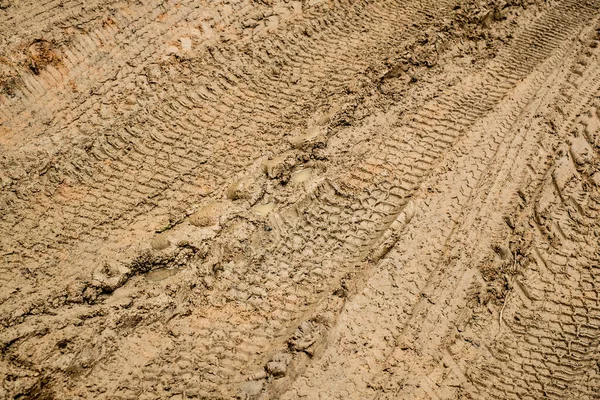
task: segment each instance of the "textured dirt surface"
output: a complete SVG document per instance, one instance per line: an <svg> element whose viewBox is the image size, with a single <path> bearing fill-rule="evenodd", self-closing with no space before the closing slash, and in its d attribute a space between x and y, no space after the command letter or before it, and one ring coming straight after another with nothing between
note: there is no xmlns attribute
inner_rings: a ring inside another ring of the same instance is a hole
<svg viewBox="0 0 600 400"><path fill-rule="evenodd" d="M0 0L0 399L600 399L600 0L212 0L42 0Z"/></svg>

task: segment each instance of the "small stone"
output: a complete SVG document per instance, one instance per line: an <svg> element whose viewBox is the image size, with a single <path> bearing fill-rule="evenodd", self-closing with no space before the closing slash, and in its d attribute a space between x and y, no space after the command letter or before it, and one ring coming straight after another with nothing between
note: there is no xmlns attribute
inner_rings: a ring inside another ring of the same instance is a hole
<svg viewBox="0 0 600 400"><path fill-rule="evenodd" d="M576 164L581 166L590 163L593 157L593 151L588 142L581 136L574 139L570 148L571 155Z"/></svg>
<svg viewBox="0 0 600 400"><path fill-rule="evenodd" d="M151 247L156 250L163 250L169 247L171 243L170 242L168 238L164 235L160 235L156 237L151 241Z"/></svg>
<svg viewBox="0 0 600 400"><path fill-rule="evenodd" d="M185 51L191 51L192 49L192 39L188 37L182 37L180 38L181 48Z"/></svg>
<svg viewBox="0 0 600 400"><path fill-rule="evenodd" d="M86 283L79 281L77 281L72 283L67 286L67 298L70 302L77 303L81 303L85 300L83 294L87 287Z"/></svg>
<svg viewBox="0 0 600 400"><path fill-rule="evenodd" d="M204 286L208 289L212 289L213 288L214 280L211 276L205 276L203 279Z"/></svg>
<svg viewBox="0 0 600 400"><path fill-rule="evenodd" d="M284 377L287 371L287 366L284 362L278 361L271 361L266 364L266 369L269 374L277 378L278 377Z"/></svg>
<svg viewBox="0 0 600 400"><path fill-rule="evenodd" d="M192 225L199 227L203 227L212 226L218 223L220 211L220 203L212 203L205 206L200 209L195 213L190 216L189 221Z"/></svg>
<svg viewBox="0 0 600 400"><path fill-rule="evenodd" d="M160 66L156 64L151 64L145 68L146 75L150 83L155 83L160 79L162 75L162 71Z"/></svg>

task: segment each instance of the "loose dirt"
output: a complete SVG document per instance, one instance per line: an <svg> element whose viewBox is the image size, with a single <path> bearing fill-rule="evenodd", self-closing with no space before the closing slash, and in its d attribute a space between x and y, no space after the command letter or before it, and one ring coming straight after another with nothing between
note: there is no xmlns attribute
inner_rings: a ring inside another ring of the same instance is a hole
<svg viewBox="0 0 600 400"><path fill-rule="evenodd" d="M600 399L600 0L278 0L66 1L0 0L0 399Z"/></svg>

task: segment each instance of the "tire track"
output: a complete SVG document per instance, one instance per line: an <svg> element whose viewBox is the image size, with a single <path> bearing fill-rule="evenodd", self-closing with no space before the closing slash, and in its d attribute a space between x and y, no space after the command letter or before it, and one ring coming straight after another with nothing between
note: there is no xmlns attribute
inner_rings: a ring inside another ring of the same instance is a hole
<svg viewBox="0 0 600 400"><path fill-rule="evenodd" d="M401 227L393 227L384 253L390 252L379 265L366 285L366 289L347 303L328 340L328 348L300 377L286 394L285 398L297 398L309 395L313 386L319 387L334 398L366 398L377 394L386 398L453 398L449 391L468 383L460 369L456 369L458 377L446 385L430 382L429 376L439 376L431 370L442 356L445 342L452 342L453 318L457 318L456 326L461 326L455 306L461 304L455 296L468 296L470 280L469 267L478 256L467 249L479 240L471 238L460 244L451 238L461 232L485 232L491 242L494 230L471 225L478 220L486 221L486 210L497 207L498 199L511 199L489 188L487 182L516 186L522 177L525 164L515 166L510 160L528 160L535 144L535 139L524 138L523 127L537 112L537 108L528 104L552 101L537 92L551 82L560 82L567 74L554 72L549 78L548 72L564 69L559 65L566 55L559 51L545 66L519 85L515 91L520 94L504 100L491 115L478 122L468 135L470 140L461 144L457 157L466 158L458 166L452 165L438 173L449 176L440 195L427 194L427 201L416 199L416 209L425 208L425 216L416 215L407 231L400 233ZM453 258L467 258L462 269L455 265ZM439 179L433 178L428 180L435 194ZM450 369L438 372L440 376L455 375ZM501 173L496 170L508 166L517 170ZM475 216L464 219L470 210L476 210ZM450 333L439 334L448 323ZM484 201L476 198L482 193L486 193ZM502 221L493 221L494 226L506 224ZM512 149L519 149L517 153L505 154ZM430 200L431 196L440 197L439 201ZM451 365L444 354L444 364ZM438 210L446 210L440 216ZM422 254L429 255L425 261Z"/></svg>
<svg viewBox="0 0 600 400"><path fill-rule="evenodd" d="M3 215L2 232L12 232L3 247L24 249L23 254L12 254L8 262L22 263L22 257L37 258L35 247L42 236L46 241L44 263L54 263L53 253L62 252L66 241L99 241L118 234L114 230L123 229L141 215L150 211L166 213L173 204L177 206L173 213L181 215L206 194L215 192L237 173L244 170L266 147L281 146L281 133L300 120L294 120L288 125L273 123L282 116L277 110L283 108L273 98L281 104L296 104L299 99L277 95L286 84L261 73L241 74L247 83L241 87L241 91L253 93L270 115L266 120L259 119L251 111L247 112L247 127L240 124L240 118L227 118L236 114L239 104L247 104L250 99L233 100L229 103L238 107L229 108L221 99L226 99L226 93L236 80L235 71L222 73L230 68L223 68L223 53L215 49L206 55L208 67L193 67L199 75L187 78L190 88L196 88L200 93L192 95L189 89L183 97L177 87L169 91L168 100L149 106L149 110L129 123L119 122L117 126L104 127L102 121L89 125L89 131L103 132L87 150L79 148L64 155L65 162L45 166L46 171L39 180L45 194L31 198L25 188L19 196L10 196L3 201L11 205L5 208L16 211ZM300 53L314 60L305 74L312 77L312 70L324 70L318 62L321 57L329 65L337 65L339 59L329 53L322 39L329 34L329 30L318 33L313 26L313 39L305 43L309 50ZM59 202L53 192L61 183L71 190L75 190L80 197L77 201ZM375 34L366 41L360 41L354 52L361 52L363 48L388 36L388 26L382 23ZM183 107L166 114L162 104L177 104L178 98L200 110L198 115ZM243 72L243 65L253 63L253 57L244 56L246 50L233 48L231 54L240 58L238 68ZM295 89L307 105L315 100L311 94L311 85L307 84ZM356 9L352 8L340 16L328 16L323 25L348 23L343 17ZM183 182L195 181L198 176L217 177L203 182L205 194L198 196L198 185ZM136 185L130 189L126 187L129 173L136 167ZM263 44L251 45L251 54L264 54ZM231 159L229 149L234 146L240 149L238 159ZM293 35L305 37L305 28L300 24ZM175 143L187 143L187 147L174 150L168 142ZM341 40L356 40L363 32L354 33ZM181 198L185 193L194 195L180 203L171 200ZM31 203L43 207L42 212L31 212ZM257 130L265 133L260 141L254 139L254 134ZM417 21L419 12L409 10L408 16ZM355 24L364 22L356 15L349 20ZM35 229L40 233L35 238L25 233ZM229 132L228 143L223 143L223 132ZM396 13L402 15L410 5L405 5ZM133 135L133 126L144 127ZM62 226L53 221L70 221ZM180 126L183 119L189 121L189 125ZM219 114L227 117L215 119ZM82 213L87 220L79 219ZM387 21L394 20L387 15ZM175 126L169 121L177 121Z"/></svg>
<svg viewBox="0 0 600 400"><path fill-rule="evenodd" d="M407 202L427 171L418 175L404 187L395 185L400 180L398 165L393 169L389 159L384 162L363 164L364 177L351 181L345 176L323 183L312 195L289 210L282 212L280 222L268 221L277 240L274 247L268 247L265 255L236 266L213 288L214 292L229 294L231 304L212 310L206 325L219 327L221 344L198 358L228 360L227 365L209 365L201 377L201 382L212 379L215 389L226 387L232 381L232 393L238 384L258 373L273 354L250 357L262 348L269 349L279 342L280 349L301 322L309 320L322 303L326 302L345 275L353 270L360 256L373 246L374 242ZM405 158L420 158L419 148L435 162L447 147L456 141L463 130L456 129L456 135L445 141L438 140L441 132L439 126L447 125L445 114L438 112L442 116L440 125L435 125L430 136L426 136L426 125L419 125L421 140L407 135L405 130L400 136L413 146L409 149L392 147L394 140L387 141L388 148L374 147L374 151L363 156L368 160L370 155L407 154ZM466 128L494 106L479 89L453 100L443 97L424 110L438 110L437 104L447 104L448 114L459 114ZM546 29L558 38L546 52L539 52L538 57L550 55L567 35L561 36L560 28L573 29L566 24L575 20L575 16L564 12L570 8L563 5L543 16L533 27L548 25ZM259 309L266 321L250 328L225 326L218 323L242 312L240 320L255 317ZM569 44L563 43L561 48L544 71L538 85L553 71ZM253 298L253 291L263 287L271 288L268 293ZM229 336L239 332L246 339L239 343ZM473 111L461 111L475 103L484 104ZM315 254L329 263L314 263ZM381 179L382 173L377 174L372 171L387 171L386 179ZM337 182L350 182L349 187L345 188ZM532 40L539 39L540 33L528 37ZM528 46L527 42L517 42L517 46ZM455 92L464 93L466 88L460 87ZM159 367L154 373L158 375L164 372ZM310 326L319 331L319 323ZM255 308L250 316L244 313ZM228 237L226 242L234 241L234 237ZM555 15L562 15L560 20L554 19ZM239 371L249 371L240 377ZM364 207L371 202L376 206Z"/></svg>
<svg viewBox="0 0 600 400"><path fill-rule="evenodd" d="M502 320L507 327L490 346L493 359L469 371L471 378L479 390L480 395L495 398L519 397L534 398L542 396L550 398L596 398L599 388L597 365L600 356L597 351L600 335L598 300L595 278L595 267L598 263L596 230L599 210L597 185L590 180L598 170L598 148L588 141L591 135L596 135L596 131L586 132L585 124L573 132L573 125L567 125L560 131L576 133L570 139L570 149L557 159L547 179L542 183L529 218L537 224L531 250L532 258L518 284L520 290L506 300L506 310ZM592 122L598 116L590 112ZM598 87L598 80L591 87Z"/></svg>
<svg viewBox="0 0 600 400"><path fill-rule="evenodd" d="M479 249L459 258L465 258L463 271L454 272L457 267L451 268L452 274L441 274L430 284L432 289L424 295L430 304L422 300L424 308L415 308L413 314L418 316L406 329L400 339L395 339L402 349L396 350L381 378L372 387L380 389L382 398L427 397L438 397L447 398L459 395L478 398L493 394L501 398L537 398L543 395L535 384L528 380L529 387L521 382L510 390L502 392L493 379L506 379L505 389L513 384L498 367L504 363L505 358L497 359L487 349L499 345L493 340L498 334L498 318L505 320L515 301L513 296L504 297L506 306L488 310L482 300L486 295L478 289L478 281L485 283L477 272L469 284L469 267L490 262L478 260L490 245L496 249L505 246L506 238L490 233L488 239L480 239ZM520 187L518 182L525 166L512 166L508 174L490 175L488 179L495 179L502 185L510 185L514 189L501 189L505 194L490 191L486 196L489 204L494 199L509 199L517 188L535 188L543 184L545 179L543 172L548 166L548 158L545 150L536 155L530 146L538 140L540 149L556 149L556 142L565 138L543 138L549 128L542 123L534 132L527 131L530 150L519 149L515 159L529 160L532 177L526 177ZM592 64L591 68L583 73L575 68L566 80L575 91L567 95L564 87L554 93L562 93L563 99L549 97L544 103L555 106L566 117L580 114L581 107L599 86L598 69L593 57L580 65ZM523 263L527 263L526 250L529 225L525 222L525 228L514 227L512 235L521 235L516 240L509 237L510 250L501 250L510 254L502 263L509 267L493 267L509 273ZM515 277L511 284L513 294L528 303L526 291L518 290L522 285ZM556 398L575 396L580 394L576 385L567 389ZM464 232L494 232L498 228L465 228ZM437 324L443 323L444 329L434 327L428 316L440 315ZM452 247L466 247L477 240L472 238L464 240L465 244L453 243ZM508 231L505 222L498 216L492 223L497 227L502 226ZM485 365L491 365L489 376L482 372L477 360ZM490 272L482 269L488 286L494 287L493 281L489 284ZM564 125L556 128L557 132L566 132L571 130ZM527 344L534 348L537 344L529 340ZM456 296L464 296L467 300L461 302ZM485 205L479 205L474 208L486 210ZM496 278L502 286L504 277ZM507 221L516 221L512 214ZM571 95L579 100L570 102ZM494 373L502 378L491 378ZM554 81L565 82L563 77ZM480 300L468 300L472 296Z"/></svg>
<svg viewBox="0 0 600 400"><path fill-rule="evenodd" d="M486 115L522 79L553 54L564 54L564 44L598 7L595 2L579 3L564 1L542 16L489 71L474 79L479 87L468 81L425 106L413 120L389 134L378 134L370 147L346 164L354 172L325 181L307 198L268 220L269 231L256 233L250 222L236 221L210 246L225 253L211 268L218 271L218 280L185 322L194 328L173 340L176 348L149 355L142 374L157 377L146 382L137 370L132 377L111 376L105 384L113 390L159 398L172 390L175 384L195 375L189 385L197 396L231 396L254 371L262 369L274 344L282 344L326 302L335 302L330 293L378 242L440 158L474 122ZM9 215L6 219L30 231L41 226L39 221L50 216L40 235L60 253L71 239L93 246L142 216L175 207L175 214L186 215L189 207L202 201L196 177L203 176L211 187L205 193L217 198L225 192L224 188L259 159L264 147L281 154L281 131L304 123L299 110L323 105L328 93L340 98L344 80L357 74L371 61L361 53L375 44L399 45L402 39L390 38L390 32L405 27L408 35L415 35L420 29L408 27L411 22L428 20L421 10L434 9L442 15L452 6L449 2L433 7L427 1L379 10L381 3L366 4L364 10L326 14L319 24L299 23L292 37L310 37L297 42L300 55L282 50L265 40L228 48L231 53L213 47L177 72L188 90L171 87L159 103L150 104L144 114L117 126L87 117L88 127L106 127L97 141L64 164L44 174L45 186L53 189L64 175L72 179L72 188L62 189L77 200L31 216ZM291 92L271 69L278 62L284 63L278 74L290 72L310 60L302 75L312 77ZM38 244L23 237L11 237L12 242L33 249L26 256L35 257ZM371 30L366 38L362 31L363 15L372 11ZM116 349L130 348L140 339L126 334ZM257 73L247 73L242 66L254 62L268 65ZM337 63L359 58L356 69L338 70ZM64 231L52 226L59 217L72 222ZM313 87L325 87L330 88L315 101ZM70 390L86 391L83 380L72 383ZM168 373L163 366L184 361L179 369ZM545 45L533 52L525 50L544 38ZM329 53L330 46L351 49L345 53ZM282 37L280 47L287 50L294 41ZM240 149L240 156L234 159L228 150L233 146ZM139 328L140 337L151 334L152 327ZM293 116L285 123L278 122L287 111ZM20 194L13 204L32 200ZM515 62L523 67L506 74ZM123 362L118 351L112 363ZM315 256L330 262L315 264ZM240 66L229 66L234 58L239 60ZM250 101L261 102L252 108L246 106ZM51 195L36 204L50 203ZM320 325L311 325L319 336ZM221 145L225 133L230 142ZM207 345L196 348L198 340ZM252 116L258 110L264 117ZM99 366L88 377L100 372ZM296 61L285 64L286 57ZM180 353L188 353L186 362ZM53 239L48 232L57 232Z"/></svg>

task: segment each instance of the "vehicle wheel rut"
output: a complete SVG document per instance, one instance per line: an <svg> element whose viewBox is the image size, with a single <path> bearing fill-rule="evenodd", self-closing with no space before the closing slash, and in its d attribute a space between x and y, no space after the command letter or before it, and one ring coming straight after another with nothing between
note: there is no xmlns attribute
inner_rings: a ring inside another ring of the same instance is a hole
<svg viewBox="0 0 600 400"><path fill-rule="evenodd" d="M597 232L600 65L598 61L598 1L543 1L411 0L215 2L182 1L36 2L0 0L0 50L0 283L0 398L242 398L357 398L595 398L598 390L598 313L593 270L598 262Z"/></svg>

